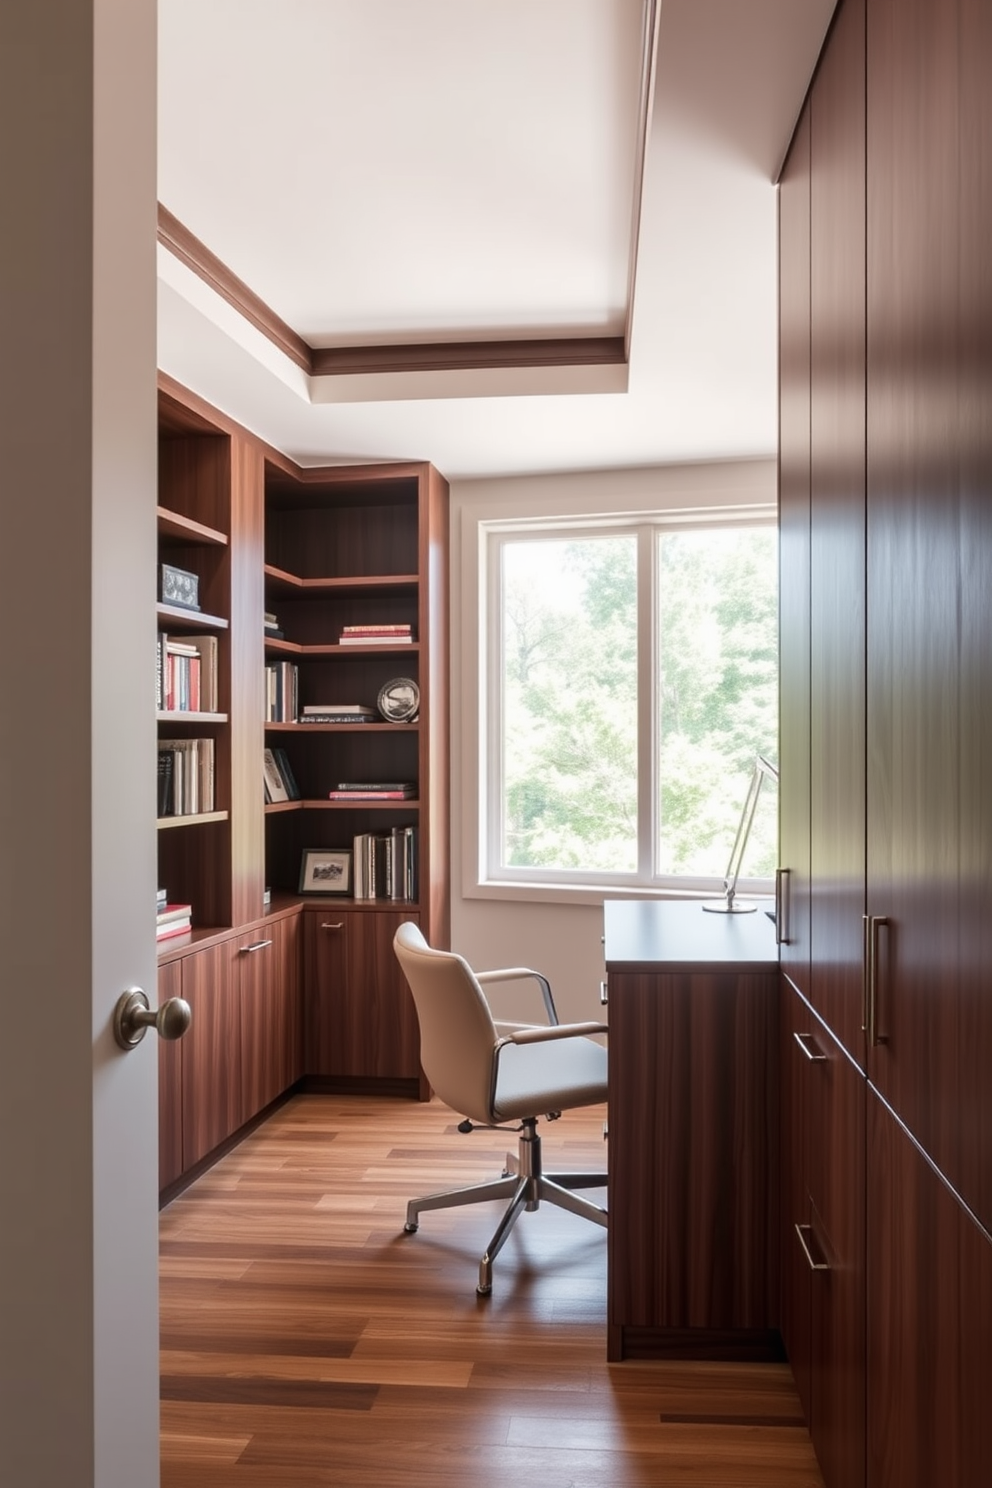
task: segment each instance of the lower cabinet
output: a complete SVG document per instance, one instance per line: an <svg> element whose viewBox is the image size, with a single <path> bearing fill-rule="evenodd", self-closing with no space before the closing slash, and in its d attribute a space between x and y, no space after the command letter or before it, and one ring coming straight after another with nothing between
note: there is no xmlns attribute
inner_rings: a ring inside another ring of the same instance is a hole
<svg viewBox="0 0 992 1488"><path fill-rule="evenodd" d="M783 1337L802 1400L814 1447L828 1488L864 1488L866 1411L865 1370L865 1077L787 979L783 980L782 1012L783 1166L783 1260L782 1293Z"/></svg>
<svg viewBox="0 0 992 1488"><path fill-rule="evenodd" d="M236 976L239 984L241 1029L240 1054L241 1069L242 1121L251 1119L299 1078L301 1046L299 992L299 916L294 916L272 922L249 936L238 938Z"/></svg>
<svg viewBox="0 0 992 1488"><path fill-rule="evenodd" d="M183 959L183 995L191 1010L191 1024L183 1040L182 1097L183 1169L188 1170L242 1125L241 1030L241 998L235 975L238 951L237 943L231 940L196 951Z"/></svg>
<svg viewBox="0 0 992 1488"><path fill-rule="evenodd" d="M305 998L304 1026L305 1074L333 1080L342 1090L375 1089L389 1083L409 1093L426 1095L419 1058L419 1031L414 1004L391 945L397 926L404 921L416 921L417 915L398 911L331 908L306 908L303 913L303 955Z"/></svg>
<svg viewBox="0 0 992 1488"><path fill-rule="evenodd" d="M992 1243L878 1097L871 1091L867 1100L869 1165L867 1242L868 1488L977 1488L992 1481Z"/></svg>

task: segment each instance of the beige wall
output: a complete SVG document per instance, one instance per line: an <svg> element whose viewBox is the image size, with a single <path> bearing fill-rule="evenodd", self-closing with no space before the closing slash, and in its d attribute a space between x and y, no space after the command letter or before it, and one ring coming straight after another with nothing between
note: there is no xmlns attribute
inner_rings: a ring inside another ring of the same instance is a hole
<svg viewBox="0 0 992 1488"><path fill-rule="evenodd" d="M452 565L452 946L480 969L510 964L533 964L550 976L562 1019L600 1017L599 989L604 973L602 937L602 892L479 889L474 868L478 857L474 802L478 787L472 764L478 753L479 521L532 515L582 516L605 512L624 513L710 509L774 511L777 503L777 462L769 459L614 471L453 482L451 488ZM526 1016L526 991L503 992L502 1008L510 1015Z"/></svg>

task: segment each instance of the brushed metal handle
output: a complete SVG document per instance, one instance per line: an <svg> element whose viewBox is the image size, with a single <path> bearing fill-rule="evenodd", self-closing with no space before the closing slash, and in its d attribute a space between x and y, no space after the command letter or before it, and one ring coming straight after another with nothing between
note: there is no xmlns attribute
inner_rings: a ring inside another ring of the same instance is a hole
<svg viewBox="0 0 992 1488"><path fill-rule="evenodd" d="M815 1272L829 1271L831 1266L826 1262L819 1262L814 1259L807 1236L812 1236L812 1226L796 1223L794 1227L807 1262L811 1270Z"/></svg>
<svg viewBox="0 0 992 1488"><path fill-rule="evenodd" d="M608 982L605 980L601 980L600 985L599 1000L601 1005L605 1006L608 1005Z"/></svg>
<svg viewBox="0 0 992 1488"><path fill-rule="evenodd" d="M265 939L239 948L239 954L251 954L269 946L273 943L271 939Z"/></svg>
<svg viewBox="0 0 992 1488"><path fill-rule="evenodd" d="M812 1039L812 1035L795 1030L794 1039L807 1060L814 1063L827 1061L827 1056L818 1050Z"/></svg>
<svg viewBox="0 0 992 1488"><path fill-rule="evenodd" d="M328 922L322 922L319 929L326 930L338 931L344 928L343 922L332 923Z"/></svg>
<svg viewBox="0 0 992 1488"><path fill-rule="evenodd" d="M787 868L777 868L775 876L775 940L777 945L788 945L791 940L789 919L791 904L791 871Z"/></svg>
<svg viewBox="0 0 992 1488"><path fill-rule="evenodd" d="M889 925L889 918L885 916L871 916L868 934L868 952L867 956L868 978L867 1032L869 1045L875 1047L888 1041L884 1035L879 1034L878 1027L878 954L879 950L878 933L880 928Z"/></svg>
<svg viewBox="0 0 992 1488"><path fill-rule="evenodd" d="M868 1028L870 943L871 935L871 916L863 914L862 974L862 1032L867 1032Z"/></svg>
<svg viewBox="0 0 992 1488"><path fill-rule="evenodd" d="M154 1028L161 1038L171 1041L181 1038L190 1027L192 1014L189 1004L181 998L170 998L156 1010L151 1010L146 994L140 987L129 987L121 994L114 1011L113 1028L116 1041L122 1049L129 1050L141 1042L148 1028Z"/></svg>

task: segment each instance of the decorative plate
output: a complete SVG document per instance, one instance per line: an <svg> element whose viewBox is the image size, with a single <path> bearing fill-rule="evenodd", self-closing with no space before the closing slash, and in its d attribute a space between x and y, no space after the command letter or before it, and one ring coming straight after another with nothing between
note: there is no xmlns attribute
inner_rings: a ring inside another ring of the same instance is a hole
<svg viewBox="0 0 992 1488"><path fill-rule="evenodd" d="M412 679L400 676L385 683L378 693L377 705L381 715L387 722L411 722L418 714L420 697L418 684Z"/></svg>

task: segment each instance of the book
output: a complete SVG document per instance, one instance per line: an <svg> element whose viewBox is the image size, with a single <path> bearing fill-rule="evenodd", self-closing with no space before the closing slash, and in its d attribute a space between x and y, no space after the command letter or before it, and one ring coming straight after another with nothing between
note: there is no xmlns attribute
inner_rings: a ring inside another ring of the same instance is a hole
<svg viewBox="0 0 992 1488"><path fill-rule="evenodd" d="M301 793L285 749L276 747L272 752L285 784L290 800L301 800Z"/></svg>
<svg viewBox="0 0 992 1488"><path fill-rule="evenodd" d="M168 752L172 757L172 787L168 810L163 815L192 815L211 812L215 809L215 742L211 737L184 739L160 739L158 753ZM160 763L160 770L168 768Z"/></svg>
<svg viewBox="0 0 992 1488"><path fill-rule="evenodd" d="M403 792L412 795L416 793L416 787L412 782L406 781L371 782L354 782L347 781L336 783L334 789L338 791L357 791L378 793L383 792Z"/></svg>
<svg viewBox="0 0 992 1488"><path fill-rule="evenodd" d="M173 814L173 779L174 755L172 750L159 748L158 753L158 778L157 817L162 818Z"/></svg>
<svg viewBox="0 0 992 1488"><path fill-rule="evenodd" d="M326 723L364 725L375 722L375 715L329 712L328 713L308 714L301 717L296 721L301 725Z"/></svg>
<svg viewBox="0 0 992 1488"><path fill-rule="evenodd" d="M328 794L328 799L333 801L350 800L412 800L416 794L412 791L394 790L348 790L344 791L331 789Z"/></svg>
<svg viewBox="0 0 992 1488"><path fill-rule="evenodd" d="M380 632L357 635L346 635L342 633L339 637L338 645L355 645L384 644L392 645L412 644L412 636L408 634L389 634Z"/></svg>
<svg viewBox="0 0 992 1488"><path fill-rule="evenodd" d="M300 711L300 717L311 716L330 713L364 715L376 717L376 710L369 705L353 704L325 703L327 704L305 704Z"/></svg>
<svg viewBox="0 0 992 1488"><path fill-rule="evenodd" d="M290 797L272 749L267 746L263 751L263 771L265 795L266 801L270 803L289 801Z"/></svg>
<svg viewBox="0 0 992 1488"><path fill-rule="evenodd" d="M166 923L172 923L182 919L190 920L192 912L192 904L166 903L164 907L157 912L157 924L162 925Z"/></svg>
<svg viewBox="0 0 992 1488"><path fill-rule="evenodd" d="M412 633L412 623L388 623L380 624L374 623L372 624L362 624L344 625L341 629L341 634L390 633Z"/></svg>
<svg viewBox="0 0 992 1488"><path fill-rule="evenodd" d="M192 930L191 920L184 920L164 925L157 928L156 935L156 940L159 941L176 936L188 933Z"/></svg>

